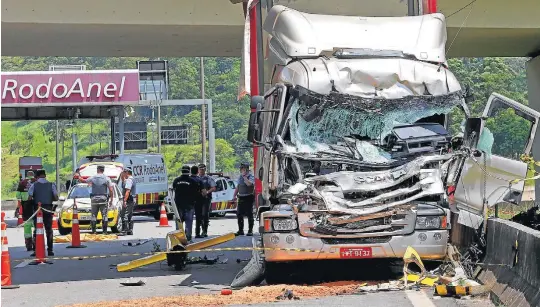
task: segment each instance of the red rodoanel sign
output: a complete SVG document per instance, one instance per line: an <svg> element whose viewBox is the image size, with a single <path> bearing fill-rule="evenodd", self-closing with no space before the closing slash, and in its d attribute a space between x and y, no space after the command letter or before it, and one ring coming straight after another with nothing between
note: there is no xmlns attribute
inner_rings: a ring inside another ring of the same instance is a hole
<svg viewBox="0 0 540 307"><path fill-rule="evenodd" d="M39 103L77 103L81 102L98 103L125 102L139 102L139 79L138 70L96 70L94 71L49 71L17 72L2 72L1 77L1 105L8 104Z"/></svg>

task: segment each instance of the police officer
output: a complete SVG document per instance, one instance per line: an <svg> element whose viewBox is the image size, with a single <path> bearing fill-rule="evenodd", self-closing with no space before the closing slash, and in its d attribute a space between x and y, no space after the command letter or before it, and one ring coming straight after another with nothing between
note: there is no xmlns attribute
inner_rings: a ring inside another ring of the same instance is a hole
<svg viewBox="0 0 540 307"><path fill-rule="evenodd" d="M249 163L241 163L240 167L241 175L238 179L236 188L234 194L234 198L238 198L237 212L238 226L239 230L236 234L237 236L244 235L244 216L248 217L248 231L247 236L253 236L253 231L254 221L253 214L254 192L254 187L255 179L253 175L249 173Z"/></svg>
<svg viewBox="0 0 540 307"><path fill-rule="evenodd" d="M200 197L200 189L199 182L190 177L190 167L186 165L181 168L182 175L176 178L173 182L172 186L175 192L174 200L182 221L185 222L185 230L187 241L192 241L192 228L195 202L198 197Z"/></svg>
<svg viewBox="0 0 540 307"><path fill-rule="evenodd" d="M202 193L203 197L202 200L201 221L203 230L202 237L208 237L207 233L209 224L209 216L211 208L212 192L216 191L216 183L214 179L206 174L206 164L199 164L198 169L199 167L199 177L202 183Z"/></svg>
<svg viewBox="0 0 540 307"><path fill-rule="evenodd" d="M123 171L121 175L122 179L122 188L123 206L121 214L122 218L122 226L123 232L129 235L133 235L133 228L134 224L132 220L133 212L135 204L134 202L136 195L136 183L132 175L132 169L128 169Z"/></svg>
<svg viewBox="0 0 540 307"><path fill-rule="evenodd" d="M198 166L194 165L191 168L191 178L192 178L198 182L199 186L199 192L195 200L195 206L194 204L195 210L196 225L195 230L195 238L202 238L201 233L201 228L203 224L202 211L203 206L203 202L202 189L203 189L202 182L198 174L199 172Z"/></svg>
<svg viewBox="0 0 540 307"><path fill-rule="evenodd" d="M48 256L54 256L53 249L53 234L52 223L55 207L53 206L53 202L58 200L58 192L55 184L48 181L47 182L45 170L38 170L37 173L38 178L30 187L28 191L29 196L28 200L33 202L34 206L32 213L37 209L39 203L41 203L41 207L46 210L42 210L43 216L43 222L47 239L47 246ZM37 214L34 218L34 227L36 227L37 219ZM35 241L36 231L34 228L34 243ZM30 256L35 256L35 251L34 253Z"/></svg>
<svg viewBox="0 0 540 307"><path fill-rule="evenodd" d="M17 199L21 201L22 208L23 212L23 221L27 221L31 216L34 212L33 209L34 207L32 201L28 200L29 196L28 192L32 184L37 180L37 176L35 176L33 171L29 170L26 174L26 178L20 181L18 186L16 195ZM24 223L24 231L25 245L28 252L33 250L32 223Z"/></svg>
<svg viewBox="0 0 540 307"><path fill-rule="evenodd" d="M102 230L103 234L108 234L108 205L112 206L113 194L112 182L109 177L104 174L105 167L102 165L97 165L97 174L86 180L80 179L82 182L86 182L90 185L92 190L90 195L91 199L91 230L92 234L96 233L97 216L99 211L101 211L102 217Z"/></svg>

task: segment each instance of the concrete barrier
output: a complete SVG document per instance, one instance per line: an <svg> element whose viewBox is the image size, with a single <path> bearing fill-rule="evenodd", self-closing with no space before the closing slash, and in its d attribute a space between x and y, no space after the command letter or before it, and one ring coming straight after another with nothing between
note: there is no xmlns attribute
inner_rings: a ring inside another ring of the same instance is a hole
<svg viewBox="0 0 540 307"><path fill-rule="evenodd" d="M484 269L479 276L480 281L485 284L493 286L492 291L498 301L508 307L540 306L540 232L510 221L495 218L488 221L487 234L487 248Z"/></svg>

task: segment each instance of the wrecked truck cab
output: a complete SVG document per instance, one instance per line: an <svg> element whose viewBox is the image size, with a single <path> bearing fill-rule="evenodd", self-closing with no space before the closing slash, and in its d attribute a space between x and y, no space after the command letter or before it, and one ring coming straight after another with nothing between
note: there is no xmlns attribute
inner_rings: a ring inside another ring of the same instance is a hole
<svg viewBox="0 0 540 307"><path fill-rule="evenodd" d="M493 129L498 125L487 118L494 112L505 116L516 115L528 122L529 132L523 141L524 154L530 151L531 133L537 130L538 113L498 95L491 98L483 118L478 121L470 120L462 138L451 137L448 128L448 114L458 107L469 117L465 101L467 97L453 73L447 68L445 56L446 26L442 14L392 18L373 18L306 14L278 5L271 9L263 27L269 37L265 65L265 80L271 80L272 86L256 104L257 111L250 120L248 139L260 146L254 172L262 182L262 192L259 196L259 227L268 276L275 278L276 268L282 263L308 260L384 258L402 258L409 246L415 249L422 259L441 259L445 257L449 235L451 211L460 212L459 219L469 219L467 214L482 215L485 199L491 205L502 201L520 198L524 183L517 183L508 190L509 180L526 176L527 164L499 156L505 149L491 143L485 128ZM483 169L496 169L496 177L484 176ZM490 106L495 102L503 103L503 113ZM487 189L482 193L482 180L487 183Z"/></svg>
<svg viewBox="0 0 540 307"><path fill-rule="evenodd" d="M373 18L306 14L278 5L271 9L263 27L269 37L265 69L270 75L264 78L272 81L272 88L251 104L258 109L250 119L248 139L259 146L255 172L262 182L259 223L265 263L331 259L402 258L408 246L412 247L425 259L440 259L445 258L449 225L445 179L449 167L455 159L447 128L448 114L458 106L467 111L461 86L446 64L444 45L446 38L444 17L440 14L394 18Z"/></svg>

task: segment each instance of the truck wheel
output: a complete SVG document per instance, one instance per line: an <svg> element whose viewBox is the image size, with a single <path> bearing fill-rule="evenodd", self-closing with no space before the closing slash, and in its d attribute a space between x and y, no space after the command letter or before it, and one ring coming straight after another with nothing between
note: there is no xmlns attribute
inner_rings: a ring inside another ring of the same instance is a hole
<svg viewBox="0 0 540 307"><path fill-rule="evenodd" d="M61 223L58 220L58 230L61 236L62 235L67 235L71 233L72 231L72 229L70 228L66 228L62 227Z"/></svg>

